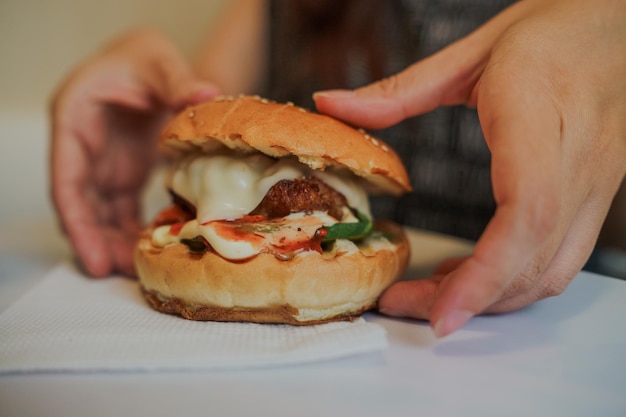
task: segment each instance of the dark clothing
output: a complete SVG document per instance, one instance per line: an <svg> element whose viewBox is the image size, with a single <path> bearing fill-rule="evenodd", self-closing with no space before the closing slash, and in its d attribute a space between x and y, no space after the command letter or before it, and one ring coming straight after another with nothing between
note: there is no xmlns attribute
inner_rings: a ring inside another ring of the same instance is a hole
<svg viewBox="0 0 626 417"><path fill-rule="evenodd" d="M316 90L336 88L356 88L398 72L415 62L433 53L469 33L510 4L513 0L390 0L322 1L331 11L320 11L318 7L299 5L301 1L273 0L270 12L270 67L265 95L277 101L290 101L308 108L314 107L311 95ZM430 113L407 120L393 127L372 133L389 143L401 157L407 168L414 191L400 198L376 197L372 198L372 210L377 217L389 218L407 225L476 240L495 211L490 179L490 154L484 140L475 110L460 106L440 108Z"/></svg>

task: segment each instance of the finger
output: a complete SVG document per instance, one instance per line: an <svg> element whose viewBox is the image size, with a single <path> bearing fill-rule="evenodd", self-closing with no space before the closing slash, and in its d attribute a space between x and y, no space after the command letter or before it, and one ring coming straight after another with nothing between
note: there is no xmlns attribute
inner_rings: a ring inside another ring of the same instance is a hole
<svg viewBox="0 0 626 417"><path fill-rule="evenodd" d="M439 291L439 286L442 276L436 276L431 278L411 281L401 281L394 284L387 289L380 297L378 304L379 311L383 314L396 317L409 317L423 319L429 319L432 305Z"/></svg>
<svg viewBox="0 0 626 417"><path fill-rule="evenodd" d="M148 110L154 107L154 99L160 104L173 111L177 111L188 105L197 104L211 99L220 94L220 89L210 82L197 79L185 62L176 62L173 58L166 57L159 60L145 70L147 74L142 79L143 85L130 86L127 94L116 93L114 98L107 101L139 109ZM125 97L129 97L124 102L119 101ZM142 91L131 91L138 88Z"/></svg>
<svg viewBox="0 0 626 417"><path fill-rule="evenodd" d="M506 29L529 12L532 6L524 2L519 2L506 9L470 35L452 44L431 56L390 77L356 90L333 90L316 92L313 96L318 111L343 120L351 124L371 129L385 128L410 117L430 111L442 105L465 104L474 105L474 87L478 81L490 57L492 47Z"/></svg>
<svg viewBox="0 0 626 417"><path fill-rule="evenodd" d="M154 93L157 99L171 109L177 110L187 105L211 99L220 93L218 86L197 77L194 73L189 63L174 44L157 33L149 32L139 36L137 41L143 52L153 43L155 47L149 53L156 51L158 55L141 61L143 65L140 70L145 72L146 76L141 79L147 84L148 90ZM132 43L129 47L133 47Z"/></svg>
<svg viewBox="0 0 626 417"><path fill-rule="evenodd" d="M138 221L138 213L139 209L135 196L120 196L112 197L112 201L103 201L101 196L94 196L82 186L73 186L69 183L55 192L59 212L62 224L79 261L87 273L92 276L99 277L107 276L113 272L120 272L126 275L133 276L135 272L132 258L133 248L141 227ZM97 213L95 209L108 211L108 213Z"/></svg>
<svg viewBox="0 0 626 417"><path fill-rule="evenodd" d="M136 234L142 229L141 210L141 205L138 199L138 190L130 190L108 195L97 195L88 199L91 207L94 207L95 217L97 218L102 229L117 229L125 231L129 234Z"/></svg>
<svg viewBox="0 0 626 417"><path fill-rule="evenodd" d="M86 129L94 128L97 133L99 126L98 118L94 119L94 107L74 102L72 109L68 109L68 97L64 96L54 102L52 109L52 141L50 161L51 167L50 192L60 222L79 261L90 275L103 276L110 273L112 265L107 246L100 229L100 223L92 202L95 198L89 186L93 176L91 155L95 141L90 141L79 137L81 133L74 128L75 124L66 116L72 112Z"/></svg>
<svg viewBox="0 0 626 417"><path fill-rule="evenodd" d="M106 239L104 238L100 222L94 213L84 194L68 188L57 194L59 198L67 202L58 204L59 217L74 252L85 270L92 276L106 276L112 271L113 265Z"/></svg>
<svg viewBox="0 0 626 417"><path fill-rule="evenodd" d="M108 229L104 232L107 241L112 262L111 272L116 272L129 277L136 277L136 273L134 261L134 250L138 238L138 234L135 234L123 229Z"/></svg>
<svg viewBox="0 0 626 417"><path fill-rule="evenodd" d="M468 256L463 256L461 257L455 257L446 259L437 265L434 271L434 275L443 275L447 274L451 272L460 266L460 264L466 260Z"/></svg>
<svg viewBox="0 0 626 417"><path fill-rule="evenodd" d="M498 300L516 277L530 264L551 236L556 227L560 212L560 119L549 101L540 99L543 95L525 86L536 84L507 79L511 72L499 67L497 75L484 82L479 96L478 108L485 136L492 152L492 179L497 208L496 213L476 245L473 254L446 278L446 283L433 307L431 321L436 334L443 336L461 327L470 317L483 311ZM550 253L542 253L546 259L550 259Z"/></svg>
<svg viewBox="0 0 626 417"><path fill-rule="evenodd" d="M106 245L101 233L97 216L89 202L86 194L84 173L86 168L83 164L89 159L78 141L72 140L59 140L58 146L54 147L52 158L52 197L64 229L78 258L88 273L94 276L105 276L111 271L111 262Z"/></svg>
<svg viewBox="0 0 626 417"><path fill-rule="evenodd" d="M102 56L95 56L91 61L86 63L87 70L81 70L87 74L97 74L96 80L92 79L85 80L86 94L95 95L99 102L113 103L140 110L154 110L156 105L162 106L175 111L187 105L211 99L220 93L217 86L196 76L187 60L173 43L159 32L151 30L139 30L120 38L104 49ZM95 83L100 83L103 88L94 89ZM96 67L100 71L89 70L90 65Z"/></svg>
<svg viewBox="0 0 626 417"><path fill-rule="evenodd" d="M162 94L161 98L169 107L175 111L180 110L186 106L197 104L212 99L220 94L220 89L212 83L195 78L195 76L190 74L186 75L182 75L181 78L173 78L165 80L166 86L166 91Z"/></svg>
<svg viewBox="0 0 626 417"><path fill-rule="evenodd" d="M351 124L370 129L378 129L390 126L412 116L430 111L441 105L454 104L465 102L470 90L469 84L474 82L482 64L480 59L470 62L464 67L459 65L455 58L461 56L462 61L467 53L455 45L434 56L411 66L399 73L367 86L354 90L333 90L316 92L313 96L318 111L343 120Z"/></svg>
<svg viewBox="0 0 626 417"><path fill-rule="evenodd" d="M512 311L538 300L561 294L582 268L593 250L600 230L611 203L610 197L591 197L581 204L573 219L567 219L567 231L559 239L558 248L544 268L539 280L524 291L517 292L500 300L488 307L486 311L495 313ZM609 191L606 195L613 195ZM523 275L529 274L526 271Z"/></svg>

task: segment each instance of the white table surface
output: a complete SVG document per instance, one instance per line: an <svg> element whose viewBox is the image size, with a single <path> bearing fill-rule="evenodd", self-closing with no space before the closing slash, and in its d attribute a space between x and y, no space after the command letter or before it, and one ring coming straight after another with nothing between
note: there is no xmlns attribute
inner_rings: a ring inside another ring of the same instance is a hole
<svg viewBox="0 0 626 417"><path fill-rule="evenodd" d="M251 370L210 372L82 373L43 373L0 375L0 416L151 416L209 415L214 416L486 416L626 416L626 281L582 272L561 296L541 301L528 308L511 314L475 318L463 329L446 338L436 339L425 322L385 318L374 313L366 314L365 319L383 325L388 334L390 346L383 352L307 365ZM0 312L4 311L14 300L34 287L53 266L72 257L66 243L59 234L46 202L45 175L45 139L41 123L24 131L22 120L12 125L0 124L0 135L11 133L25 141L21 144L12 143L0 153L0 190L5 198L0 211ZM441 236L413 231L411 237L413 252L410 276L424 276L440 260L447 256L468 253L472 245ZM15 184L9 178L31 159L37 162L21 182L27 188L14 191ZM38 147L33 154L26 150Z"/></svg>

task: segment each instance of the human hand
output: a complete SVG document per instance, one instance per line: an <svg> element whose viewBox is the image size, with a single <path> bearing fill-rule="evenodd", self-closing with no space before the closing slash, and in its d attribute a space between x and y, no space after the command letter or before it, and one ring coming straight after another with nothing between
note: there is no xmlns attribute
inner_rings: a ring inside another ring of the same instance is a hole
<svg viewBox="0 0 626 417"><path fill-rule="evenodd" d="M140 228L140 192L156 159L156 136L163 122L170 114L186 105L209 99L218 93L217 87L196 78L182 56L167 39L153 31L136 31L118 40L100 53L83 63L67 78L53 98L51 112L51 195L58 217L78 259L87 273L94 276L103 276L115 272L134 276L133 250Z"/></svg>
<svg viewBox="0 0 626 417"><path fill-rule="evenodd" d="M590 255L611 202L626 171L626 56L626 2L610 0L526 0L510 7L467 37L392 77L354 91L341 90L317 93L314 97L319 111L367 128L382 128L443 105L464 104L476 107L485 138L492 154L492 184L497 207L495 214L468 258L445 261L430 279L396 283L383 294L379 304L381 312L391 315L429 319L436 335L444 336L460 328L474 315L486 312L505 312L520 308L540 299L561 293L582 267Z"/></svg>

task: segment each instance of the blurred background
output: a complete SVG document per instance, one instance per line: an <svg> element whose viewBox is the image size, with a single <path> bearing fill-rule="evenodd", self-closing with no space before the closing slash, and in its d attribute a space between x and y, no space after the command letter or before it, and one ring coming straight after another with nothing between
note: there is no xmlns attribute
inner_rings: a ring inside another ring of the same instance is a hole
<svg viewBox="0 0 626 417"><path fill-rule="evenodd" d="M2 194L0 205L0 219L16 216L20 217L49 213L47 186L47 167L48 133L47 116L49 99L57 86L74 66L117 35L141 25L159 28L168 34L186 54L191 54L210 29L226 0L109 0L105 1L83 0L0 0L0 190Z"/></svg>
<svg viewBox="0 0 626 417"><path fill-rule="evenodd" d="M192 53L201 39L205 36L226 0L85 0L57 0L53 2L45 0L1 0L0 5L0 54L1 58L0 97L0 110L14 111L19 110L31 111L44 109L51 91L73 66L112 38L139 25L147 25L159 28L171 36L186 53Z"/></svg>

